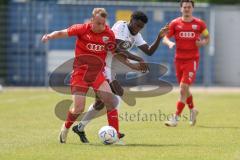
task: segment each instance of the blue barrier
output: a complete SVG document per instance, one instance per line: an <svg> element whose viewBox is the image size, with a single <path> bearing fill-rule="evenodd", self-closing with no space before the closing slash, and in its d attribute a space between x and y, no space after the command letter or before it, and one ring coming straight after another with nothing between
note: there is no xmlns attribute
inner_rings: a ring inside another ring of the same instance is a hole
<svg viewBox="0 0 240 160"><path fill-rule="evenodd" d="M40 42L40 38L44 33L69 27L71 25L77 23L83 23L91 14L92 9L95 7L105 7L109 13L109 23L112 27L116 20L115 15L118 10L132 10L141 9L143 6L125 5L102 5L98 6L93 4L85 5L58 4L49 2L31 2L29 3L10 3L8 13L8 35L9 35L7 51L8 75L8 83L11 85L37 86L45 84L47 68L46 65L47 62L46 57L46 53L50 50L58 49L67 50L74 49L75 39L73 38L66 40L53 40L48 45L48 49ZM159 30L163 26L168 22L180 15L178 10L167 10L167 8L162 8L158 6L148 6L153 10L145 10L149 18L149 22L146 26L142 33L145 40L149 43L154 41ZM160 63L166 65L170 71L162 78L173 83L176 83L175 73L173 63L174 51L169 49L161 44L154 55L150 57L145 56L145 59L150 62ZM196 79L196 84L203 84L203 70L204 50L201 50L201 59L198 73ZM158 21L154 20L154 10L163 9L164 16L162 21ZM205 19L207 17L205 11L197 11L195 16ZM136 48L135 51L139 52ZM157 72L157 70L153 72Z"/></svg>

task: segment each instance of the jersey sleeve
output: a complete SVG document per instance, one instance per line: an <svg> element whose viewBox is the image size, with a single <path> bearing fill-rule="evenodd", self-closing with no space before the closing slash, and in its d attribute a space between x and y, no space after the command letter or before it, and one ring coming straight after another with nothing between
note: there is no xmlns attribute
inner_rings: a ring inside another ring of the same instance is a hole
<svg viewBox="0 0 240 160"><path fill-rule="evenodd" d="M200 24L201 28L200 29L200 33L204 35L204 36L208 36L209 33L208 32L207 26L205 22L203 21L201 21Z"/></svg>
<svg viewBox="0 0 240 160"><path fill-rule="evenodd" d="M83 24L75 24L73 25L68 28L67 27L68 36L79 36L84 32L84 28L85 28Z"/></svg>
<svg viewBox="0 0 240 160"><path fill-rule="evenodd" d="M167 35L167 38L171 38L174 34L175 32L174 28L175 30L175 23L174 22L176 21L171 21L169 25L169 31Z"/></svg>
<svg viewBox="0 0 240 160"><path fill-rule="evenodd" d="M110 30L110 41L115 43L116 42L115 33L114 35L113 31Z"/></svg>
<svg viewBox="0 0 240 160"><path fill-rule="evenodd" d="M200 26L201 26L200 30L201 34L205 29L207 29L206 23L204 21L200 21Z"/></svg>
<svg viewBox="0 0 240 160"><path fill-rule="evenodd" d="M137 47L142 45L146 44L146 41L145 41L140 33L138 33L135 40L135 44Z"/></svg>
<svg viewBox="0 0 240 160"><path fill-rule="evenodd" d="M125 32L127 31L126 28L127 26L123 23L125 22L118 22L114 24L112 28L113 33L114 31L115 38L121 40L125 41L126 40L125 37L127 33Z"/></svg>
<svg viewBox="0 0 240 160"><path fill-rule="evenodd" d="M114 33L111 29L110 32L108 47L109 47L108 50L111 54L115 54L116 45L116 41Z"/></svg>

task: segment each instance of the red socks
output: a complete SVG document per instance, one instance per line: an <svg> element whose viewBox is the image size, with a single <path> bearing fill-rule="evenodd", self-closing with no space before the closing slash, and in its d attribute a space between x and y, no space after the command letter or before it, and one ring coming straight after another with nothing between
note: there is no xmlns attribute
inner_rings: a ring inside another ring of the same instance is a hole
<svg viewBox="0 0 240 160"><path fill-rule="evenodd" d="M185 103L184 103L180 101L178 101L177 104L177 108L176 115L179 116L180 116L185 106Z"/></svg>
<svg viewBox="0 0 240 160"><path fill-rule="evenodd" d="M65 127L69 129L71 126L76 120L80 114L73 114L69 111L68 110L67 118L65 122Z"/></svg>
<svg viewBox="0 0 240 160"><path fill-rule="evenodd" d="M116 130L119 136L119 125L118 114L118 110L117 109L113 109L109 111L107 111L107 115L109 126L111 126L116 129Z"/></svg>
<svg viewBox="0 0 240 160"><path fill-rule="evenodd" d="M186 102L188 105L189 109L193 109L194 108L193 99L192 95L188 97L186 101Z"/></svg>
<svg viewBox="0 0 240 160"><path fill-rule="evenodd" d="M177 108L176 115L179 115L177 116L181 115L182 112L185 106L185 103L184 103L180 101L178 101L177 104ZM188 104L189 109L193 109L194 108L193 99L192 95L188 97L186 101L187 106Z"/></svg>

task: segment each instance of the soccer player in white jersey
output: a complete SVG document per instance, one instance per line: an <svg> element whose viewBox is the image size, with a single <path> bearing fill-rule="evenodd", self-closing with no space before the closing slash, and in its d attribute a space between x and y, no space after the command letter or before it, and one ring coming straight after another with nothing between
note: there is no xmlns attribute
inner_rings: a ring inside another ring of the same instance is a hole
<svg viewBox="0 0 240 160"><path fill-rule="evenodd" d="M168 26L166 26L160 29L160 31L157 35L156 40L150 45L148 45L146 41L145 42L140 32L148 21L148 18L143 12L139 11L135 11L131 16L130 22L129 23L125 21L118 21L113 25L112 29L115 35L117 45L117 49L116 52L119 53L124 54L127 59L134 60L142 63L139 63L144 66L144 64L147 69L147 65L143 62L145 61L140 57L132 54L128 51L134 46L137 47L147 55L150 56L155 52L159 45L162 38L166 35L168 30ZM87 140L84 130L85 126L91 121L104 106L104 103L98 98L96 98L96 102L90 106L88 110L82 119L79 124L73 127L73 131L79 135L81 142L86 143L90 142ZM117 95L122 96L123 94L123 90L117 81L110 75L112 66L110 66L109 62L106 62L108 67L106 69L106 78L108 79L113 92ZM120 138L124 137L124 134L120 134Z"/></svg>

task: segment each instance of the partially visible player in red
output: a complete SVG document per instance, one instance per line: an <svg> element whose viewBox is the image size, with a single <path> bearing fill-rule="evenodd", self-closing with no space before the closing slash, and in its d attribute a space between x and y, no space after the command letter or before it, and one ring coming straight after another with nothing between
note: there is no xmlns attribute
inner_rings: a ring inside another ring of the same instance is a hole
<svg viewBox="0 0 240 160"><path fill-rule="evenodd" d="M190 110L190 125L194 126L196 122L196 118L198 111L194 108L193 97L190 91L190 86L194 83L199 63L199 48L208 44L209 42L209 34L206 25L204 21L193 16L194 4L194 0L180 0L180 7L182 16L173 20L169 25L169 31L168 35L164 37L163 42L165 44L171 49L176 45L175 63L176 75L178 82L180 85L180 99L178 100L176 105L177 107L176 113L174 115L170 120L165 122L165 125L173 127L177 126L179 116L180 116L186 104L187 104ZM173 36L175 39L176 44L168 39Z"/></svg>
<svg viewBox="0 0 240 160"><path fill-rule="evenodd" d="M82 24L76 24L66 29L58 31L55 31L49 34L45 34L42 38L42 41L45 42L52 39L72 37L73 36L77 37L75 51L75 57L73 67L73 71L71 77L71 90L73 97L73 106L68 112L66 120L61 129L59 137L60 143L65 143L69 129L76 120L79 115L84 111L85 105L86 94L90 86L93 88L95 92L106 105L107 110L107 114L109 125L115 128L120 136L119 130L118 117L118 113L116 107L118 100L112 93L111 89L103 74L105 65L105 59L108 51L113 53L114 51L115 37L109 26L106 25L107 13L104 8L95 8L92 13L92 17L90 22ZM141 70L140 64L132 66L133 68ZM129 62L127 60L125 64Z"/></svg>

